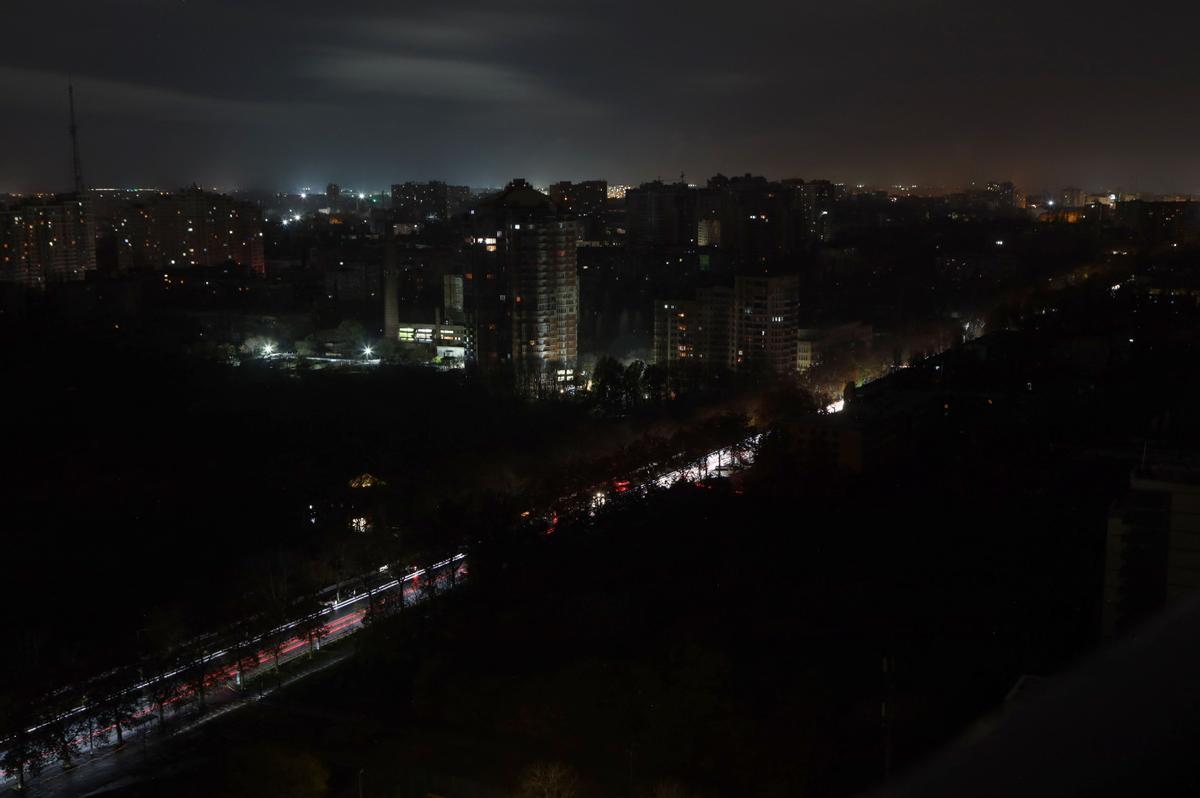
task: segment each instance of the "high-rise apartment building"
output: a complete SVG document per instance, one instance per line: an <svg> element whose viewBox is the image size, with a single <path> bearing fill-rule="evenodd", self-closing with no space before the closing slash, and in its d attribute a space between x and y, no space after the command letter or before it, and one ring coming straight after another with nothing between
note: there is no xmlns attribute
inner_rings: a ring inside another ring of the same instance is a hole
<svg viewBox="0 0 1200 798"><path fill-rule="evenodd" d="M794 375L797 368L797 352L799 281L797 275L737 275L734 282L734 300L735 362L738 369L762 369L781 376Z"/></svg>
<svg viewBox="0 0 1200 798"><path fill-rule="evenodd" d="M625 195L628 245L635 249L662 249L675 250L694 246L697 233L697 191L684 183L665 184L659 180L628 190Z"/></svg>
<svg viewBox="0 0 1200 798"><path fill-rule="evenodd" d="M88 197L69 194L50 197L19 198L7 203L0 202L0 280L39 288L51 283L85 279L87 273L96 268L95 226Z"/></svg>
<svg viewBox="0 0 1200 798"><path fill-rule="evenodd" d="M654 324L654 362L666 370L668 384L673 390L709 376L718 370L734 368L733 343L734 336L733 291L727 287L716 286L699 290L695 299L679 300L660 300L655 303Z"/></svg>
<svg viewBox="0 0 1200 798"><path fill-rule="evenodd" d="M237 200L225 195L193 188L115 204L103 222L115 240L118 270L165 270L236 263L260 274L265 273L261 210L254 204Z"/></svg>
<svg viewBox="0 0 1200 798"><path fill-rule="evenodd" d="M526 390L539 390L572 382L577 364L579 282L576 261L576 228L573 218L559 210L547 195L537 191L524 180L514 180L502 191L481 201L469 214L473 262L470 310L474 312L481 360L511 361L517 385Z"/></svg>
<svg viewBox="0 0 1200 798"><path fill-rule="evenodd" d="M1059 195L1059 206L1063 208L1078 208L1085 206L1087 193L1082 189L1077 187L1067 187L1062 189Z"/></svg>
<svg viewBox="0 0 1200 798"><path fill-rule="evenodd" d="M465 306L464 277L460 274L445 274L443 278L443 308L447 322L454 324L462 324L465 320Z"/></svg>
<svg viewBox="0 0 1200 798"><path fill-rule="evenodd" d="M603 180L589 180L576 183L565 181L553 184L549 187L549 196L562 213L575 217L582 238L586 240L597 240L603 239L607 206L608 184Z"/></svg>
<svg viewBox="0 0 1200 798"><path fill-rule="evenodd" d="M721 369L769 373L785 377L797 374L799 321L798 316L799 280L796 275L737 275L733 287L719 286L700 289L694 299L657 300L654 309L654 362L667 370L669 383L675 388L702 379Z"/></svg>
<svg viewBox="0 0 1200 798"><path fill-rule="evenodd" d="M429 181L427 182L409 182L392 185L392 206L398 222L407 223L444 222L463 211L470 204L471 194L469 187L449 185L442 181Z"/></svg>
<svg viewBox="0 0 1200 798"><path fill-rule="evenodd" d="M839 193L839 187L827 180L812 180L804 183L798 187L804 236L810 242L828 242L833 238L833 217L834 209Z"/></svg>

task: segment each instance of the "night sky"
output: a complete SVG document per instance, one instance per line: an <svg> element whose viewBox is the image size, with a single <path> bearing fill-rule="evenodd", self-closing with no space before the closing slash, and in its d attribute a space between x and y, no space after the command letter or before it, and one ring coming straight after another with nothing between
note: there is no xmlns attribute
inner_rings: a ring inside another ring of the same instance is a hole
<svg viewBox="0 0 1200 798"><path fill-rule="evenodd" d="M509 2L454 0L429 3L244 0L62 0L4 3L6 35L0 57L0 190L65 189L70 185L65 86L68 72L76 76L85 178L90 185L204 185L293 189L332 182L372 190L403 179L441 178L478 186L499 184L518 174L539 182L597 177L630 184L659 176L700 182L717 171L875 183L943 183L1010 178L1028 189L1069 185L1127 190L1200 191L1197 6L1177 3L882 0L675 2L660 0Z"/></svg>

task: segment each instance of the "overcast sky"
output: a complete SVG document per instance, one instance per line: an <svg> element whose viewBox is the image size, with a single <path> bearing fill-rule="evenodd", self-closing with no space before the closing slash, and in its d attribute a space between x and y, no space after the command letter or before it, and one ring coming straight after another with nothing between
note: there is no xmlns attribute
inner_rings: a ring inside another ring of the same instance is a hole
<svg viewBox="0 0 1200 798"><path fill-rule="evenodd" d="M1200 9L1193 3L945 0L722 0L557 0L553 2L320 0L3 0L5 36L0 63L0 190L66 189L71 181L66 111L66 75L74 74L85 179L89 185L207 185L291 189L334 181L350 188L379 188L400 180L438 178L481 186L523 175L536 182L597 177L628 183L681 174L696 183L718 171L874 183L946 183L1009 178L1029 189L1064 186L1200 192L1200 51L1195 42Z"/></svg>

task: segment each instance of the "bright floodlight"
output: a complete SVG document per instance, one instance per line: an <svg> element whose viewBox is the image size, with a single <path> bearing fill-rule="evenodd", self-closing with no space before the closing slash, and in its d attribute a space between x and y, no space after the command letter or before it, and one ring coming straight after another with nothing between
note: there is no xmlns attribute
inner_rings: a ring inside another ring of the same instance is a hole
<svg viewBox="0 0 1200 798"><path fill-rule="evenodd" d="M369 345L364 347L362 351L364 357L370 357L373 353L373 348Z"/></svg>
<svg viewBox="0 0 1200 798"><path fill-rule="evenodd" d="M270 356L275 350L275 345L271 343L263 344L262 350L263 356Z"/></svg>
<svg viewBox="0 0 1200 798"><path fill-rule="evenodd" d="M361 200L365 199L365 193L360 192L358 195L358 199Z"/></svg>

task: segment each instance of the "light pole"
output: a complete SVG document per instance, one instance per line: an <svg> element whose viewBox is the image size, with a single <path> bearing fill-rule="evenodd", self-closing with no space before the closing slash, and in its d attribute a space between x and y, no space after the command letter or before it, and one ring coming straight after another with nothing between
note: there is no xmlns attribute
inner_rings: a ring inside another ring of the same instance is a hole
<svg viewBox="0 0 1200 798"><path fill-rule="evenodd" d="M358 772L358 798L363 798L363 779L364 769L360 769Z"/></svg>

